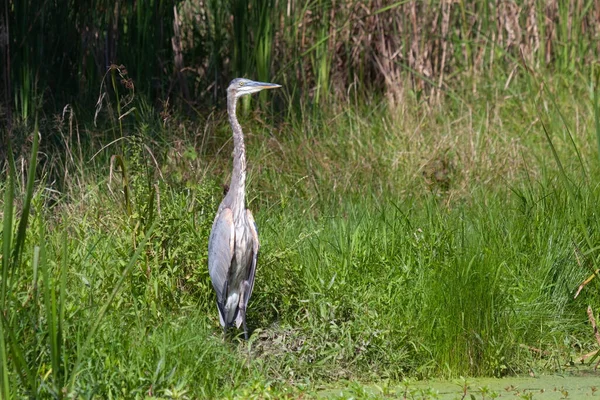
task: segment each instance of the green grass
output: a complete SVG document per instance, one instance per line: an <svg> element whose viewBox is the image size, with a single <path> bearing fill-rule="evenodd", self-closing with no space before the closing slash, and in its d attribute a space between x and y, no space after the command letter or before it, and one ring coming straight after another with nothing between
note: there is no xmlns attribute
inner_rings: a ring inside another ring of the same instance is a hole
<svg viewBox="0 0 600 400"><path fill-rule="evenodd" d="M481 92L459 91L428 111L414 95L395 109L375 98L349 104L339 104L317 113L270 124L268 116L242 115L249 154L249 202L259 227L262 246L255 289L247 315L253 335L247 343L234 337L224 342L206 266L207 237L230 170L230 131L222 115L204 125L174 118L161 126L151 111L131 113L104 126L128 136L87 162L103 145L92 142L68 163L44 164L43 174L26 177L15 167L0 185L3 202L2 299L6 316L0 320L0 388L4 397L149 398L250 398L315 396L321 388L353 381L399 384L404 378L490 376L525 373L532 369L560 369L570 359L596 348L584 309L600 306L597 278L573 301L574 290L597 266L599 196L595 90L567 86L547 76L548 92L536 92L528 75L518 75L505 91L505 81L480 83ZM101 129L90 124L79 127L91 137ZM56 194L51 176L67 177ZM130 107L149 111L139 97ZM210 133L200 144L198 131Z"/></svg>

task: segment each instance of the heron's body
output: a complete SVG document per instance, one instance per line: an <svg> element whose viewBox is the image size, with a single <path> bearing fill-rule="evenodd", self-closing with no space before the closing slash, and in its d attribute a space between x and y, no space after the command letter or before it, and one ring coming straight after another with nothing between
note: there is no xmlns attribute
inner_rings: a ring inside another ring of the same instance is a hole
<svg viewBox="0 0 600 400"><path fill-rule="evenodd" d="M259 247L258 232L252 213L245 206L246 159L243 133L236 117L236 105L238 97L265 89L279 87L279 85L251 81L244 79L234 79L228 89L228 112L234 140L233 169L230 187L218 209L211 232L208 249L208 264L210 277L217 296L217 303L221 324L225 331L235 322L237 328L243 324L245 337L247 338L246 317L246 310L253 288Z"/></svg>

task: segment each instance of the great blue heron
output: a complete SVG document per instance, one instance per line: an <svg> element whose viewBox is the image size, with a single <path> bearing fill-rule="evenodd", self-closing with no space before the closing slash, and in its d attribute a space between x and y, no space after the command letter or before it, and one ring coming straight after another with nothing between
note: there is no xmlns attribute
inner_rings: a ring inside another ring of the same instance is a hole
<svg viewBox="0 0 600 400"><path fill-rule="evenodd" d="M244 336L247 341L246 310L253 288L259 247L258 232L252 213L245 206L246 155L242 130L236 116L236 106L238 98L267 89L282 87L276 84L253 81L241 78L232 80L227 90L227 103L229 119L233 132L234 149L233 154L233 170L229 190L220 204L211 231L208 247L208 267L213 287L216 291L220 322L225 334L234 321L238 329L243 324Z"/></svg>

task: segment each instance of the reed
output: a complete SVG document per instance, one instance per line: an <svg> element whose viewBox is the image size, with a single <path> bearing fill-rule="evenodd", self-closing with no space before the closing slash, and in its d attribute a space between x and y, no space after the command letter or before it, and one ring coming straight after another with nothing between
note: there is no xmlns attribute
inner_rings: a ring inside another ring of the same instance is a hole
<svg viewBox="0 0 600 400"><path fill-rule="evenodd" d="M378 93L392 99L407 90L421 93L436 102L455 83L471 75L475 77L505 70L507 81L522 57L537 68L553 68L572 73L588 66L599 56L598 0L574 2L544 1L489 1L433 2L401 1L389 3L379 0L358 1L354 0L331 1L327 0L251 2L213 0L206 2L187 1L180 3L151 0L112 3L101 0L80 3L73 0L53 4L39 0L9 1L10 6L2 11L8 24L10 59L5 66L9 73L14 103L3 105L15 109L16 115L26 121L38 107L56 111L66 104L75 102L88 110L101 78L111 64L127 66L141 93L159 101L175 98L198 106L215 105L232 76L246 76L264 80L284 75L288 88L297 88L286 95L316 104L346 95L347 87L358 86L363 93ZM478 90L479 79L472 79L472 90ZM33 19L29 17L29 10L40 10Z"/></svg>

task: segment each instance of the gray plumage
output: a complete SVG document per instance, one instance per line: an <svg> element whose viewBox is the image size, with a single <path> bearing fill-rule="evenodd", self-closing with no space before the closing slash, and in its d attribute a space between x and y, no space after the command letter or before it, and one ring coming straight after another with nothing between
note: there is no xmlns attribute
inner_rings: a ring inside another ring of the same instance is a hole
<svg viewBox="0 0 600 400"><path fill-rule="evenodd" d="M210 233L208 248L208 267L213 287L217 295L217 304L221 325L225 332L234 322L237 328L243 325L244 335L247 340L246 309L253 289L259 248L258 231L252 214L245 206L246 157L243 133L236 116L236 104L239 97L266 89L277 88L281 85L253 81L241 78L232 80L227 90L227 104L229 119L233 132L234 149L233 154L233 170L229 190L220 204Z"/></svg>

